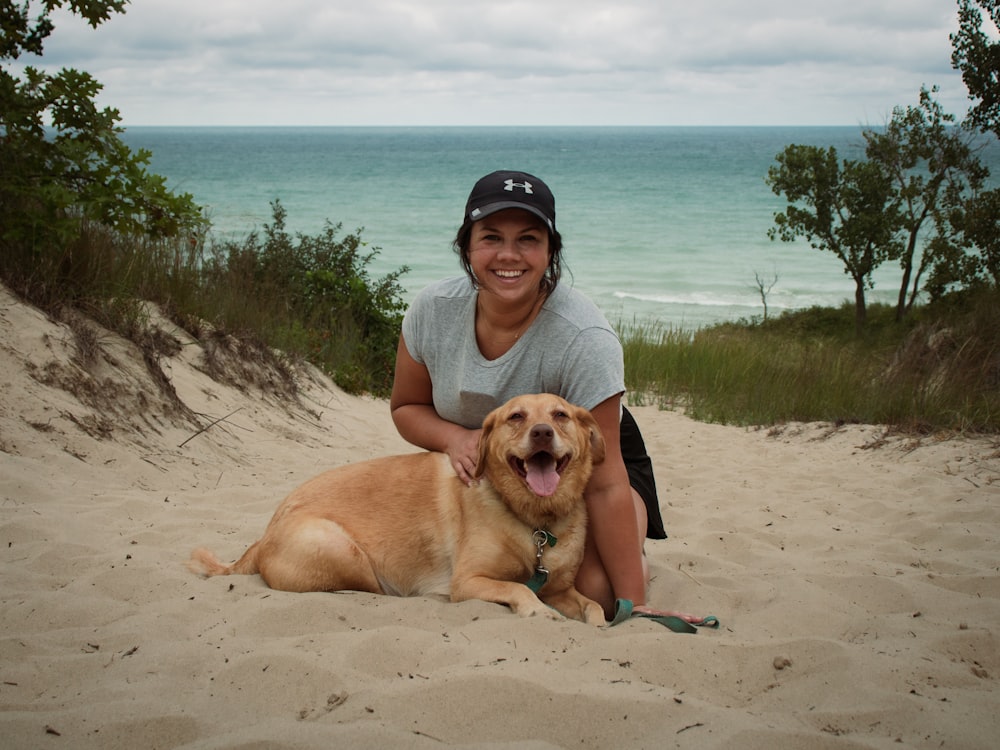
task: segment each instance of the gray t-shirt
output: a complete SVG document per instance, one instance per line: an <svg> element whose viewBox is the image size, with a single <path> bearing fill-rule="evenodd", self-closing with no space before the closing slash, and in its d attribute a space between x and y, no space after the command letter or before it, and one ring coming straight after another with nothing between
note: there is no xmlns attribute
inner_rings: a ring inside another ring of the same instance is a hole
<svg viewBox="0 0 1000 750"><path fill-rule="evenodd" d="M469 428L478 428L487 414L514 396L538 392L554 393L579 406L591 409L608 398L625 392L622 344L602 313L584 295L569 287L560 284L546 300L536 319L507 353L492 361L480 353L475 337L476 291L466 276L447 279L428 286L418 294L403 319L402 332L410 356L427 367L432 381L434 408L442 418Z"/></svg>

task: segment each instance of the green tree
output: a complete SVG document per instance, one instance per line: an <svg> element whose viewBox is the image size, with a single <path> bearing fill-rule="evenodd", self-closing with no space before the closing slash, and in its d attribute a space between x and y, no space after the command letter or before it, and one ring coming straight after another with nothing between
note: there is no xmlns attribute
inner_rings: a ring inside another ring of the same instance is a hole
<svg viewBox="0 0 1000 750"><path fill-rule="evenodd" d="M947 247L947 232L940 231L945 224L941 212L969 197L969 190L978 191L989 173L976 156L970 143L969 130L954 126L955 116L945 113L932 96L938 89L921 88L919 106L894 109L892 118L883 131L864 130L867 157L882 166L892 179L899 201L903 240L898 258L902 271L896 311L896 320L902 320L912 307L919 292L922 279L929 266L953 255ZM920 246L920 233L928 226L940 230Z"/></svg>
<svg viewBox="0 0 1000 750"><path fill-rule="evenodd" d="M945 208L939 217L940 227L932 243L932 263L925 287L933 300L956 288L965 289L987 285L1000 290L1000 189L980 191L970 196L963 194L948 195L944 201Z"/></svg>
<svg viewBox="0 0 1000 750"><path fill-rule="evenodd" d="M971 100L979 102L969 109L968 118L976 126L985 131L991 131L1000 138L1000 41L991 40L990 36L983 30L983 18L980 8L986 11L994 27L994 31L1000 28L1000 0L959 0L959 31L949 36L952 43L952 65L961 72Z"/></svg>
<svg viewBox="0 0 1000 750"><path fill-rule="evenodd" d="M963 253L964 264L960 269L960 279L967 285L971 285L980 280L985 280L991 283L995 289L1000 289L1000 190L994 189L983 193L975 200L968 203L962 217L961 234L967 240L966 245L978 248L980 253L971 256Z"/></svg>
<svg viewBox="0 0 1000 750"><path fill-rule="evenodd" d="M928 284L934 294L940 295L951 285L971 286L986 283L1000 290L1000 188L981 192L964 202L955 201L948 217L948 225L956 240L945 247L940 260L935 266ZM1000 2L996 0L959 0L959 31L951 35L953 66L961 72L971 100L976 103L968 110L967 122L983 131L1000 137L1000 41L996 40L996 33L1000 26ZM984 20L981 10L986 12L993 26L993 37L983 30Z"/></svg>
<svg viewBox="0 0 1000 750"><path fill-rule="evenodd" d="M10 63L23 55L42 56L44 43L54 30L51 14L64 6L96 28L114 13L123 13L128 0L47 0L17 4L9 0L0 0L0 269L8 280L27 274L50 280L60 267L59 255L78 234L84 218L122 234L170 237L200 226L203 217L189 194L177 195L166 189L164 178L146 171L151 154L143 149L133 153L120 139L119 112L112 108L98 108L94 100L103 86L85 72L64 68L52 75L29 65L16 74ZM32 279L22 278L24 287L31 287Z"/></svg>
<svg viewBox="0 0 1000 750"><path fill-rule="evenodd" d="M775 214L775 226L768 231L771 238L791 242L804 237L813 248L834 253L844 265L844 271L855 281L855 319L857 331L862 331L866 318L866 290L872 286L872 272L887 259L899 257L900 250L897 234L901 221L898 198L893 189L892 178L880 164L871 161L839 160L836 149L792 144L776 156L776 164L770 167L766 180L776 195L785 195L787 202L785 210Z"/></svg>

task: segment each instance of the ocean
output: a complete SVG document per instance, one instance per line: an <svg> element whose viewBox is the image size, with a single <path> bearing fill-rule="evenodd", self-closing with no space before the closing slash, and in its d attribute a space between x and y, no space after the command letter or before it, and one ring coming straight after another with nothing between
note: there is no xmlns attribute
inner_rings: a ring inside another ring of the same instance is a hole
<svg viewBox="0 0 1000 750"><path fill-rule="evenodd" d="M170 189L190 193L207 211L216 239L239 239L271 222L271 202L278 199L287 210L287 229L313 235L329 221L350 233L361 228L363 240L378 253L369 270L376 277L405 265L411 269L400 279L407 299L431 281L461 272L450 243L461 221L467 194L478 177L497 169L519 169L541 177L556 194L557 225L564 239L564 280L590 296L613 322L656 321L669 327L693 329L721 321L758 318L764 313L757 277L772 288L766 297L770 314L817 305L835 306L853 298L854 285L835 256L800 243L772 242L766 234L783 203L763 181L777 154L789 143L836 147L841 158L863 158L861 127L385 127L245 127L131 127L122 136L127 145L152 151L151 171L164 176ZM901 273L892 263L879 271L871 299L894 301Z"/></svg>

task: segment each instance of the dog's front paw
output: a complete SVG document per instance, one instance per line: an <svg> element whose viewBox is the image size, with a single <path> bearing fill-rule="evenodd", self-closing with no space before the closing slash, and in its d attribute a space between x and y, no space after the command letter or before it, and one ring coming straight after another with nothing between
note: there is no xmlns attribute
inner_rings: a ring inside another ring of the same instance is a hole
<svg viewBox="0 0 1000 750"><path fill-rule="evenodd" d="M603 608L596 602L584 596L573 588L569 588L564 591L549 594L545 600L549 606L562 613L565 617L576 619L596 627L605 625L605 614Z"/></svg>
<svg viewBox="0 0 1000 750"><path fill-rule="evenodd" d="M530 617L537 616L547 618L556 621L562 621L566 619L562 614L555 609L547 605L540 603L540 606L532 608L526 611L522 610L518 610L518 614L523 617Z"/></svg>
<svg viewBox="0 0 1000 750"><path fill-rule="evenodd" d="M603 609L600 605L593 601L588 600L587 604L584 607L582 620L588 624L593 626L602 627L606 625L605 613Z"/></svg>
<svg viewBox="0 0 1000 750"><path fill-rule="evenodd" d="M559 611L532 595L531 597L524 597L515 602L511 602L510 605L514 612L523 617L530 617L537 616L559 621L565 619Z"/></svg>

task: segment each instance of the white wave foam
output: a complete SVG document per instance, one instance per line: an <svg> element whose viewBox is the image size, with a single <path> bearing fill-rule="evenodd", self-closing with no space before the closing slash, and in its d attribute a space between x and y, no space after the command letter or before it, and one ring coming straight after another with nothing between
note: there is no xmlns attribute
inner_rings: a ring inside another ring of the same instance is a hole
<svg viewBox="0 0 1000 750"><path fill-rule="evenodd" d="M745 297L728 297L699 292L695 292L679 294L641 294L618 291L614 291L613 296L618 299L626 299L649 303L668 305L687 305L713 307L724 307L761 308L761 302L759 298ZM807 303L773 300L768 298L768 306L777 309L791 309L820 303Z"/></svg>

